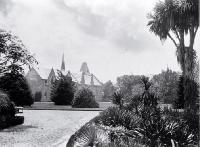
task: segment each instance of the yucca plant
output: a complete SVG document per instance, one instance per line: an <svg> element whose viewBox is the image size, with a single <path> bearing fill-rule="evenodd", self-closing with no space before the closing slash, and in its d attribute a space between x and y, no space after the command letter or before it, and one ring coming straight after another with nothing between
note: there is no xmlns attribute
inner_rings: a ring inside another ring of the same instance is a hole
<svg viewBox="0 0 200 147"><path fill-rule="evenodd" d="M121 91L117 91L113 94L112 99L113 104L115 104L119 106L121 109L123 106L124 102L123 98L124 96L122 92Z"/></svg>

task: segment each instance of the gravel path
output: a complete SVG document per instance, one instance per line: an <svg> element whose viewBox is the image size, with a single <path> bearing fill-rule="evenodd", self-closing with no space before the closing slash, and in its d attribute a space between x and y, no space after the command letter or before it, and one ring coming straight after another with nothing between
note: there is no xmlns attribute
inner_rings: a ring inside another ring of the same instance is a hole
<svg viewBox="0 0 200 147"><path fill-rule="evenodd" d="M63 147L65 146L67 141L71 135L85 123L91 119L99 114L99 112L97 111L70 111L48 110L24 110L23 116L25 116L25 121L23 125L21 125L13 127L0 131L0 146L3 147L59 147Z"/></svg>

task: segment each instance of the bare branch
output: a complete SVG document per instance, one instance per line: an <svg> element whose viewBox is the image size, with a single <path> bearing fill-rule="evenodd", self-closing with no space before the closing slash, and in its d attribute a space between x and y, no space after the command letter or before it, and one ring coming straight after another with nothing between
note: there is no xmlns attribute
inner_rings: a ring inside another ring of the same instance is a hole
<svg viewBox="0 0 200 147"><path fill-rule="evenodd" d="M178 30L174 30L175 34L179 41L180 43L180 37L177 31Z"/></svg>
<svg viewBox="0 0 200 147"><path fill-rule="evenodd" d="M194 35L195 37L198 30L198 26L194 32Z"/></svg>
<svg viewBox="0 0 200 147"><path fill-rule="evenodd" d="M170 34L169 32L168 34L167 34L170 39L172 40L176 47L178 47L178 46L175 40Z"/></svg>

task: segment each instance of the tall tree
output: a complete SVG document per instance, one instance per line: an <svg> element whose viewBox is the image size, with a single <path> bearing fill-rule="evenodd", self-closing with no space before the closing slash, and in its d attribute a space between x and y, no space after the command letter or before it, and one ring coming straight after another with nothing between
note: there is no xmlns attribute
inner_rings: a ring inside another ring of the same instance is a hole
<svg viewBox="0 0 200 147"><path fill-rule="evenodd" d="M187 84L186 79L193 80L194 80L194 70L196 58L196 53L193 47L194 47L195 37L197 33L199 25L199 0L166 0L164 1L159 1L154 8L153 14L149 14L149 18L150 20L148 24L149 28L150 26L150 31L151 31L156 34L155 35L159 36L161 41L168 39L166 38L170 38L176 47L177 60L181 67L184 81L184 99L188 99L190 98L186 96L188 91L187 92L188 87L192 87L191 86ZM189 41L188 45L186 45L186 36L189 36Z"/></svg>
<svg viewBox="0 0 200 147"><path fill-rule="evenodd" d="M61 73L63 72L58 71L58 76L59 74L58 78L53 85L51 93L51 100L57 105L71 105L72 101L74 97L75 87L75 83L73 82L71 77L67 75L66 76Z"/></svg>
<svg viewBox="0 0 200 147"><path fill-rule="evenodd" d="M0 29L0 75L11 72L11 71L15 73L17 72L19 73L23 73L23 66L26 65L28 66L34 63L38 63L37 62L35 59L26 48L25 46L19 38L11 33Z"/></svg>

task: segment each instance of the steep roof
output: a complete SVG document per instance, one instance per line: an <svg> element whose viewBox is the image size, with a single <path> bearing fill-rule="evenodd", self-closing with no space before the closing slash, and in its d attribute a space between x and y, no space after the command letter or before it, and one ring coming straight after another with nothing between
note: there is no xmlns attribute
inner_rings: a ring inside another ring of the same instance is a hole
<svg viewBox="0 0 200 147"><path fill-rule="evenodd" d="M37 68L39 69L35 69L42 79L48 79L50 73L52 69L44 68Z"/></svg>

